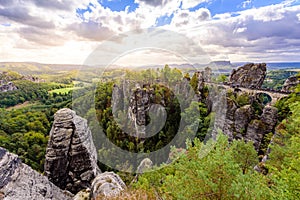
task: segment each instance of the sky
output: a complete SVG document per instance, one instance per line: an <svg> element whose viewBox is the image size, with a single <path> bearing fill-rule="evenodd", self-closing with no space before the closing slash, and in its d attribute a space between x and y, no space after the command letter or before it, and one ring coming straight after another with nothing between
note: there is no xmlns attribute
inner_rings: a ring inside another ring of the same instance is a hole
<svg viewBox="0 0 300 200"><path fill-rule="evenodd" d="M167 63L204 63L217 60L229 60L233 62L295 62L300 61L300 0L287 0L283 1L273 0L126 0L5 0L0 0L0 62L34 62L58 64L79 64L102 65L112 64L125 65L149 65Z"/></svg>

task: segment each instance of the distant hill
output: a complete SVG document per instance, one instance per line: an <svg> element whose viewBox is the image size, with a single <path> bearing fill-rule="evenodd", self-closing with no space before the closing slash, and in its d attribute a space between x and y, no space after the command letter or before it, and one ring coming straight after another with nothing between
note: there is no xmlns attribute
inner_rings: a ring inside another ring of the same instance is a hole
<svg viewBox="0 0 300 200"><path fill-rule="evenodd" d="M45 64L33 62L0 62L0 72L7 71L14 71L24 75L39 75L43 74L54 75L59 75L72 73L73 75L76 71L80 71L86 73L93 74L97 71L98 76L100 74L98 70L102 71L106 68L99 66L91 66L68 64ZM232 63L229 61L224 61L213 61L209 63L205 64L193 63L195 64L186 63L180 64L176 64L168 63L171 68L178 68L185 72L188 71L194 71L195 69L200 70L206 67L210 67L215 73L231 73L232 69L237 67L242 66L248 62L236 62ZM267 63L268 70L293 69L300 69L300 62L281 62L283 63L277 62L279 63ZM158 68L163 68L165 64L158 65L147 65L133 68L137 69ZM124 68L124 66L118 66L114 65L109 67L105 70L120 68Z"/></svg>
<svg viewBox="0 0 300 200"><path fill-rule="evenodd" d="M184 71L187 70L191 70L195 69L195 68L200 70L206 67L210 67L212 70L217 71L223 70L230 71L237 66L233 64L229 61L212 61L212 62L205 64L193 63L195 64L187 63L180 64L168 63L168 65L172 68L176 68L180 69ZM160 64L162 65L150 65L138 67L143 69L152 68L162 68L166 65L164 64Z"/></svg>
<svg viewBox="0 0 300 200"><path fill-rule="evenodd" d="M87 66L80 65L64 64L44 64L32 62L0 62L0 71L13 71L26 75L48 73L53 73L61 71L69 71L78 70L82 68L87 68Z"/></svg>
<svg viewBox="0 0 300 200"><path fill-rule="evenodd" d="M300 69L300 62L269 62L265 63L267 64L267 69L270 70L280 70L285 69L283 70L292 69ZM242 66L248 62L234 62L236 63L232 63L236 66Z"/></svg>

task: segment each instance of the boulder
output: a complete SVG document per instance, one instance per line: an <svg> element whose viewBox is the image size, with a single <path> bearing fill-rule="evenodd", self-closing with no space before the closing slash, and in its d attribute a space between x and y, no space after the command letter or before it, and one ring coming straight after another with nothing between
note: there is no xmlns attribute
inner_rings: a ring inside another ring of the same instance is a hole
<svg viewBox="0 0 300 200"><path fill-rule="evenodd" d="M300 76L291 76L293 77L289 77L285 82L282 88L283 93L284 92L287 92L288 93L293 91L293 88L299 84L300 84Z"/></svg>
<svg viewBox="0 0 300 200"><path fill-rule="evenodd" d="M263 83L266 76L266 72L267 68L265 63L253 64L255 63L250 63L238 68L237 70L233 69L233 70L230 77L230 83L233 85L242 87L246 88L257 89L261 87Z"/></svg>
<svg viewBox="0 0 300 200"><path fill-rule="evenodd" d="M148 170L152 168L153 164L153 162L148 158L144 158L146 159L143 159L137 168L137 173L141 174L142 173L143 173Z"/></svg>
<svg viewBox="0 0 300 200"><path fill-rule="evenodd" d="M93 180L91 190L91 197L94 198L101 196L109 197L113 197L119 195L121 191L122 191L127 188L125 184L119 176L113 172L105 172L99 175Z"/></svg>
<svg viewBox="0 0 300 200"><path fill-rule="evenodd" d="M100 171L97 165L97 153L92 138L91 132L87 125L87 121L81 117L77 116L75 112L69 109L65 108L58 111L54 116L54 122L50 133L48 145L46 151L46 156L44 168L45 174L49 180L62 189L65 189L75 194L81 190L90 187L93 179L100 173Z"/></svg>
<svg viewBox="0 0 300 200"><path fill-rule="evenodd" d="M20 158L16 155L12 154L8 152L4 149L0 147L0 199L11 200L31 200L35 199L44 200L60 200L62 199L67 200L71 200L73 195L66 191L64 191L59 188L52 183L44 176L35 171L25 164L23 164Z"/></svg>
<svg viewBox="0 0 300 200"><path fill-rule="evenodd" d="M75 195L72 200L89 200L90 198L91 192L89 188L87 189L82 190Z"/></svg>

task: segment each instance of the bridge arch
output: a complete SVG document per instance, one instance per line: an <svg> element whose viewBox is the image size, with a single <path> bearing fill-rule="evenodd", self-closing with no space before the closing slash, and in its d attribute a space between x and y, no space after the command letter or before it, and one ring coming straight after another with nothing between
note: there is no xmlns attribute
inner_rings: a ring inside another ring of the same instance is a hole
<svg viewBox="0 0 300 200"><path fill-rule="evenodd" d="M277 101L277 99L271 96L272 95L267 92L258 91L260 92L256 92L255 96L258 100L259 98L263 104L266 105L270 103L272 104Z"/></svg>

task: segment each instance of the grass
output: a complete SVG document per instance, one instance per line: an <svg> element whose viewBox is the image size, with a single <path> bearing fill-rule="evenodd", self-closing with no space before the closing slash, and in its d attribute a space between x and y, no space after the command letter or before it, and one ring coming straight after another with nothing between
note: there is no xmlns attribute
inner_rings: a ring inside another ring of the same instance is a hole
<svg viewBox="0 0 300 200"><path fill-rule="evenodd" d="M25 102L21 104L17 104L17 105L6 108L6 110L20 109L23 108L31 107L32 106L37 105L37 103L31 103L28 101Z"/></svg>
<svg viewBox="0 0 300 200"><path fill-rule="evenodd" d="M57 93L57 94L61 93L59 94L65 94L72 90L78 89L82 87L68 87L66 88L62 88L49 91L49 94Z"/></svg>

